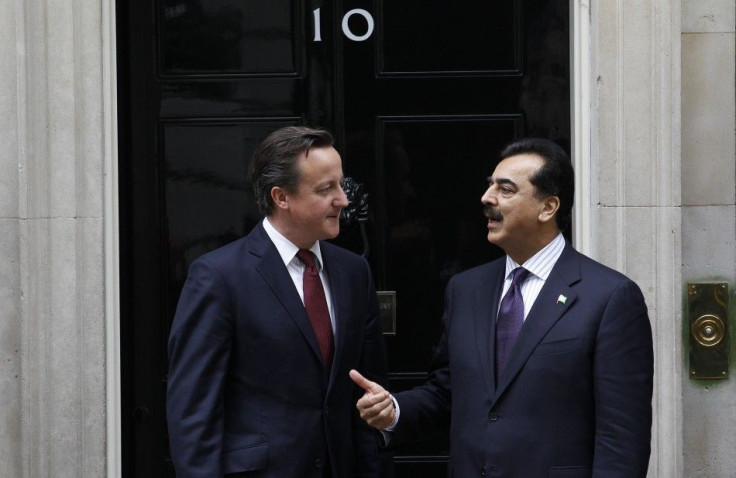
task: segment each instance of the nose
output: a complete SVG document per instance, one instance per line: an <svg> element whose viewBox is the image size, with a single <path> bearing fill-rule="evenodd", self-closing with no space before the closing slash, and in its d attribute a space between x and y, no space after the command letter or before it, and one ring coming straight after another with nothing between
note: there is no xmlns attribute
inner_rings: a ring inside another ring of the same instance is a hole
<svg viewBox="0 0 736 478"><path fill-rule="evenodd" d="M348 206L349 202L342 186L339 186L339 190L338 195L334 203L335 206L343 208Z"/></svg>
<svg viewBox="0 0 736 478"><path fill-rule="evenodd" d="M496 196L493 190L493 186L489 186L481 198L481 203L484 204L495 204L496 198Z"/></svg>

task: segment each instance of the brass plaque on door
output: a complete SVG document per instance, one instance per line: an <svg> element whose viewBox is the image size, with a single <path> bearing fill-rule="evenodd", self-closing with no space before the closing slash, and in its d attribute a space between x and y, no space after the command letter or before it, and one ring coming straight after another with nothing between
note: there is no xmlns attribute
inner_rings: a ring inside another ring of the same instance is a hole
<svg viewBox="0 0 736 478"><path fill-rule="evenodd" d="M384 335L396 335L396 291L378 291L377 294L378 298L379 310Z"/></svg>
<svg viewBox="0 0 736 478"><path fill-rule="evenodd" d="M687 316L690 348L689 357L690 379L728 379L729 344L728 313L729 285L725 282L715 282L703 283L688 283L688 312Z"/></svg>

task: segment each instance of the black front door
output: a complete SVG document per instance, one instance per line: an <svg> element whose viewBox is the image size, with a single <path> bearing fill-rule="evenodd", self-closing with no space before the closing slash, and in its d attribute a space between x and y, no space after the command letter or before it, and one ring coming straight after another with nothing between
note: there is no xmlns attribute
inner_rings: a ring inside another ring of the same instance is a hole
<svg viewBox="0 0 736 478"><path fill-rule="evenodd" d="M309 2L278 0L118 0L120 146L123 391L123 463L125 476L174 476L168 455L165 418L166 342L174 310L189 264L198 256L247 233L260 220L246 176L251 151L268 132L288 124L324 126L335 133L346 175L365 185L370 207L365 237L378 289L395 298L395 334L387 336L392 389L400 390L422 382L438 338L444 285L453 274L502 254L488 243L479 201L500 147L518 136L545 136L570 145L569 14L567 3L553 0L405 0L399 1L316 0ZM449 447L446 437L438 437L396 452L397 476L443 476ZM348 228L336 242L359 252L365 248L362 236Z"/></svg>

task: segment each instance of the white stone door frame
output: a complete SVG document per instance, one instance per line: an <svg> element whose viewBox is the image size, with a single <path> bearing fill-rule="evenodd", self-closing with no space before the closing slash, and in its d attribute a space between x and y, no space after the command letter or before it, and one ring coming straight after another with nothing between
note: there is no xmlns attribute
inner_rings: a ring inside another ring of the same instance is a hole
<svg viewBox="0 0 736 478"><path fill-rule="evenodd" d="M120 257L118 149L116 23L115 0L102 0L102 26L103 46L102 50L103 74L103 89L102 93L104 125L104 133L107 138L104 157L104 251L105 284L106 400L106 461L107 477L112 478L122 477L122 413L121 390L121 345L120 322L120 287L119 264Z"/></svg>
<svg viewBox="0 0 736 478"><path fill-rule="evenodd" d="M596 256L595 244L593 240L593 232L596 228L592 220L591 205L592 205L591 190L592 177L591 170L591 122L590 111L592 102L591 95L591 52L590 11L589 2L571 0L570 66L571 84L571 118L572 124L571 153L576 174L575 183L576 190L573 223L573 241L577 250L592 257Z"/></svg>
<svg viewBox="0 0 736 478"><path fill-rule="evenodd" d="M576 191L573 239L580 251L625 273L640 285L647 301L654 339L655 365L653 408L654 416L649 477L682 477L682 360L681 325L682 321L680 175L680 2L676 0L571 0L571 54L573 139L572 150L576 174Z"/></svg>

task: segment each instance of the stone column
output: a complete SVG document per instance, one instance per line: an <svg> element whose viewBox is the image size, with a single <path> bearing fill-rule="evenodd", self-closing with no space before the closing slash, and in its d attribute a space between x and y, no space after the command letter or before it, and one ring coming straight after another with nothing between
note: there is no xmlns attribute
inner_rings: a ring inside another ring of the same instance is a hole
<svg viewBox="0 0 736 478"><path fill-rule="evenodd" d="M3 465L0 476L20 476L23 464L21 441L23 435L21 422L22 394L21 344L20 235L19 198L19 158L21 151L20 127L23 122L16 93L20 90L18 82L18 60L20 55L16 53L16 40L18 24L17 2L0 2L0 82L0 143L2 150L0 154L0 401L3 405L0 409L0 461Z"/></svg>
<svg viewBox="0 0 736 478"><path fill-rule="evenodd" d="M682 16L682 209L682 262L683 266L682 291L688 281L727 281L730 285L730 335L731 341L730 378L726 380L693 380L688 377L687 348L684 363L683 404L684 427L683 434L684 474L688 477L717 477L734 476L736 465L736 360L736 334L734 330L736 307L733 291L736 284L736 170L735 129L736 35L735 31L736 5L733 0L684 0Z"/></svg>
<svg viewBox="0 0 736 478"><path fill-rule="evenodd" d="M20 0L0 2L0 112L0 143L3 149L0 159L0 367L0 399L3 415L0 430L0 475L11 477L61 476L98 477L106 475L106 388L105 229L103 171L111 163L109 83L103 72L103 52L109 47L110 31L103 32L103 2L93 0Z"/></svg>
<svg viewBox="0 0 736 478"><path fill-rule="evenodd" d="M647 301L654 337L655 361L654 423L649 477L682 477L682 415L681 382L682 361L680 164L680 2L669 0L608 0L591 3L592 107L590 166L591 195L585 199L591 212L588 242L595 257L629 276L639 284Z"/></svg>

